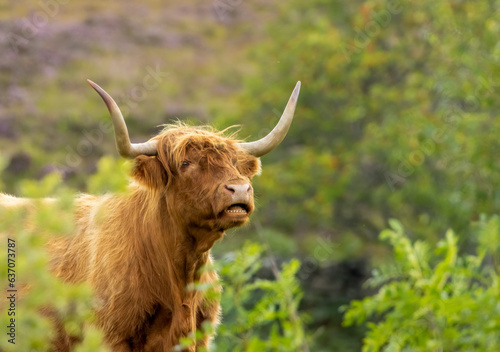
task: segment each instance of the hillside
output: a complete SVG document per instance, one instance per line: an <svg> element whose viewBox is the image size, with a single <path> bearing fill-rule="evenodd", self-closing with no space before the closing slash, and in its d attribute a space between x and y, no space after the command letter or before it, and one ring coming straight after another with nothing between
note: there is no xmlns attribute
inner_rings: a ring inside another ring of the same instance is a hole
<svg viewBox="0 0 500 352"><path fill-rule="evenodd" d="M93 1L84 4L60 4L54 1L45 7L19 2L1 12L0 65L0 89L5 93L0 96L0 147L7 162L6 178L9 190L15 191L13 181L20 176L39 177L56 168L61 169L72 183L93 171L99 156L115 153L112 136L107 130L101 139L99 124L108 120L107 113L102 103L85 82L89 77L107 89L119 103L128 121L133 140L146 140L158 130L156 126L178 119L189 119L197 123L214 123L221 110L225 114L235 110L236 96L243 88L244 76L253 74L255 65L245 56L249 46L263 35L253 24L256 19L265 20L255 9L261 9L256 3L252 9L242 4L227 14L222 21L214 7L188 2L178 5L165 5L158 2L139 4L128 1L109 7ZM144 87L148 76L152 76L154 83ZM100 136L91 140L93 133ZM90 141L91 150L86 150Z"/></svg>

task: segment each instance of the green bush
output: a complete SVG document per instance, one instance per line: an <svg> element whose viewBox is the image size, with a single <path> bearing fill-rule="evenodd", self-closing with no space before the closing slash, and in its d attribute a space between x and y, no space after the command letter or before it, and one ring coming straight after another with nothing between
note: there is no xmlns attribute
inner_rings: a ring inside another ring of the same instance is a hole
<svg viewBox="0 0 500 352"><path fill-rule="evenodd" d="M459 254L458 240L453 231L447 230L445 239L439 242L435 250L425 241L412 242L404 232L402 225L396 220L390 220L391 229L384 230L379 237L384 240L388 240L394 248L395 256L395 263L375 269L369 284L373 287L381 286L377 293L360 301L353 301L345 310L344 325L349 326L371 320L367 324L368 330L363 342L363 352L390 351L481 351L488 352L500 350L500 280L499 276L500 218L496 215L487 220L484 216L475 227L478 238L477 249Z"/></svg>
<svg viewBox="0 0 500 352"><path fill-rule="evenodd" d="M214 350L219 351L249 352L254 351L303 351L307 350L306 335L302 319L298 312L299 303L302 297L302 291L296 276L300 263L296 260L283 264L281 272L274 268L274 279L261 279L256 275L263 263L263 247L254 243L246 243L241 250L226 257L220 270L223 288L223 292L221 302L223 314L223 323L219 328Z"/></svg>
<svg viewBox="0 0 500 352"><path fill-rule="evenodd" d="M263 257L263 247L257 243L246 242L241 250L229 253L215 265L221 276L221 283L223 287L222 295L214 290L212 286L205 284L198 284L190 285L189 289L201 290L211 299L220 299L223 314L222 323L216 330L216 336L211 350L224 352L283 351L308 351L308 343L302 317L298 312L298 306L302 296L302 290L296 277L300 264L297 260L293 260L288 263L283 264L281 272L277 268L271 258L271 262L274 280L259 278L258 272L266 258ZM201 338L205 333L214 331L213 326L209 323L204 326L202 331L196 331L196 337ZM178 350L194 344L194 338L191 336L182 340ZM213 270L213 267L206 267L201 270Z"/></svg>
<svg viewBox="0 0 500 352"><path fill-rule="evenodd" d="M0 262L7 263L9 253L14 272L8 272L7 264L0 266L0 278L6 290L15 288L15 309L10 316L7 312L10 302L6 301L1 305L2 325L8 327L14 317L16 330L15 344L9 342L7 338L0 339L0 349L4 351L46 351L55 334L54 324L41 311L48 307L61 318L65 328L69 333L85 337L77 350L81 352L102 351L100 333L83 324L93 320L92 308L95 302L91 289L85 284L74 285L61 282L48 270L49 257L48 259L44 246L50 236L66 236L72 233L73 227L72 205L73 193L62 187L60 176L52 173L39 182L31 181L20 182L19 190L24 196L35 198L36 211L27 207L7 210L0 208L0 238L2 242L14 244L8 253L5 245L0 253ZM57 201L44 203L41 198L50 195L57 196ZM7 287L9 273L15 273L11 286Z"/></svg>

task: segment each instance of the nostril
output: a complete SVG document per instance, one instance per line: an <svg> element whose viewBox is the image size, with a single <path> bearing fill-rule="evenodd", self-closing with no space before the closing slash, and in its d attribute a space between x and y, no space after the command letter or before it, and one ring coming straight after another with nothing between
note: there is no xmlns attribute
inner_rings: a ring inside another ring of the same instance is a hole
<svg viewBox="0 0 500 352"><path fill-rule="evenodd" d="M245 202L252 196L252 192L253 190L250 184L246 183L242 184L230 184L224 185L224 188L228 191L231 196L233 201L237 202L239 201L244 203Z"/></svg>

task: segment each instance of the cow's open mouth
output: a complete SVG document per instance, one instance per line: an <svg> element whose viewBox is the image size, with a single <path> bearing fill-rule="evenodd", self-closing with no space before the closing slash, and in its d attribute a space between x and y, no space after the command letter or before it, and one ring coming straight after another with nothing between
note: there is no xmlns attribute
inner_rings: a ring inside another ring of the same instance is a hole
<svg viewBox="0 0 500 352"><path fill-rule="evenodd" d="M242 203L237 203L239 204L234 204L225 209L224 213L235 214L240 214L244 215L248 214L248 207L247 205Z"/></svg>

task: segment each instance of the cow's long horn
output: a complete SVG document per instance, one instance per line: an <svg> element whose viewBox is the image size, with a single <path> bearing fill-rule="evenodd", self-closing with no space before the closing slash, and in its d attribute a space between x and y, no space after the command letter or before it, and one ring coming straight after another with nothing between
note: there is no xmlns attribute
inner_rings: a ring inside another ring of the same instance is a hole
<svg viewBox="0 0 500 352"><path fill-rule="evenodd" d="M151 141L143 143L131 143L130 140L126 124L118 106L111 96L103 89L98 85L90 80L87 80L90 85L94 88L104 101L110 113L112 121L114 127L116 144L119 153L122 157L129 158L134 158L139 155L145 155L152 156L157 155L157 141Z"/></svg>
<svg viewBox="0 0 500 352"><path fill-rule="evenodd" d="M280 144L286 135L292 122L297 101L300 90L301 82L298 81L294 89L283 113L278 123L270 133L264 137L256 141L251 142L239 143L237 144L244 149L250 154L259 157L268 153Z"/></svg>

